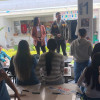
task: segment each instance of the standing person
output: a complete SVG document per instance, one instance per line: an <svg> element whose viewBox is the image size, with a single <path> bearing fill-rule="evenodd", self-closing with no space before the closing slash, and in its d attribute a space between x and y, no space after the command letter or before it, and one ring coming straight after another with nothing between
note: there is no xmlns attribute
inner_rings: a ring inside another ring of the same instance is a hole
<svg viewBox="0 0 100 100"><path fill-rule="evenodd" d="M41 55L37 66L36 69L37 75L41 82L44 82L45 84L52 85L56 85L63 84L64 82L64 75L63 77L64 73L64 62L63 55L56 53L55 50L57 48L57 44L55 39L49 39L47 45L47 46L49 50L49 51Z"/></svg>
<svg viewBox="0 0 100 100"><path fill-rule="evenodd" d="M85 94L84 98L85 96L84 100L100 100L100 52L96 53L95 53L92 58L92 61L90 67L85 68L78 81L78 86L83 86L86 88L85 91L86 89Z"/></svg>
<svg viewBox="0 0 100 100"><path fill-rule="evenodd" d="M87 67L89 64L89 59L91 55L92 51L93 48L91 43L86 39L86 33L87 33L85 29L83 28L84 29L79 29L79 38L73 41L71 45L71 54L74 58L74 70L75 78L75 82L76 84L81 74L85 67Z"/></svg>
<svg viewBox="0 0 100 100"><path fill-rule="evenodd" d="M34 20L34 24L32 32L32 37L34 40L34 44L36 48L37 54L41 55L40 54L40 46L44 54L45 51L46 53L45 46L45 41L46 31L44 25L40 25L40 19L37 17L35 17Z"/></svg>
<svg viewBox="0 0 100 100"><path fill-rule="evenodd" d="M2 50L3 46L2 48L2 45L0 45L0 61L4 63L2 64L6 65L7 62L5 58L7 57L10 61L12 59L3 51Z"/></svg>
<svg viewBox="0 0 100 100"><path fill-rule="evenodd" d="M17 79L17 84L20 85L34 85L39 83L39 82L35 74L35 71L34 73L37 64L36 60L30 53L29 45L27 41L25 40L21 40L18 45L18 50L16 55L14 56L13 61L14 65L14 69Z"/></svg>
<svg viewBox="0 0 100 100"><path fill-rule="evenodd" d="M60 50L60 46L61 46L63 53L63 54L66 58L67 55L66 50L66 40L68 40L68 27L65 21L61 20L61 16L60 12L57 12L56 15L57 20L53 22L55 23L53 23L51 29L51 33L55 38L57 42L57 51L59 54Z"/></svg>
<svg viewBox="0 0 100 100"><path fill-rule="evenodd" d="M10 100L10 96L9 95L5 84L5 80L6 82L15 93L15 96L19 99L17 100L21 100L17 90L10 79L7 75L3 69L3 67L1 63L0 64L0 100Z"/></svg>

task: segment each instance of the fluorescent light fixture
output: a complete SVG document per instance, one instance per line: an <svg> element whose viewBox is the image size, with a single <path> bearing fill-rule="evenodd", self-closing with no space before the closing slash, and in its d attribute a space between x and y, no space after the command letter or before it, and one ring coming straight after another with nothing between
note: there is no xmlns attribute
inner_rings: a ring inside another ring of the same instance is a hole
<svg viewBox="0 0 100 100"><path fill-rule="evenodd" d="M49 7L39 8L27 9L15 10L10 10L10 12L16 12L29 11L33 11L39 10L43 10L47 9L45 10L50 9L63 8L76 7L78 6L76 5L71 5L73 6L69 5L71 6L61 6L53 7ZM4 12L3 13L7 11L0 11L0 12Z"/></svg>

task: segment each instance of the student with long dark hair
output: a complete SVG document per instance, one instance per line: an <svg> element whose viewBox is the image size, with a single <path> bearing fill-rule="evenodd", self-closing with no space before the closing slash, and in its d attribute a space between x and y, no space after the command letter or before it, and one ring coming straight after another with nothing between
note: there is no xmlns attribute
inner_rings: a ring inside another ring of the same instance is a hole
<svg viewBox="0 0 100 100"><path fill-rule="evenodd" d="M84 100L100 100L100 53L98 53L94 54L94 56L92 58L92 62L90 67L88 67L85 69L84 70L78 81L78 85L81 86L83 85L86 89L85 93L86 97L86 99Z"/></svg>
<svg viewBox="0 0 100 100"><path fill-rule="evenodd" d="M29 45L27 41L25 40L21 40L18 45L18 49L17 53L14 57L14 61L13 59L14 63L15 72L17 79L17 84L22 85L32 85L40 83L39 82L36 76L34 71L37 64L36 60L30 53Z"/></svg>
<svg viewBox="0 0 100 100"><path fill-rule="evenodd" d="M94 47L92 52L91 57L92 58L95 53L100 52L100 43L97 43Z"/></svg>
<svg viewBox="0 0 100 100"><path fill-rule="evenodd" d="M40 56L40 46L44 54L45 51L46 53L45 46L45 41L46 31L44 25L41 25L40 23L40 19L37 17L35 17L34 20L34 24L32 32L32 37L34 41L34 44L38 55L39 54Z"/></svg>
<svg viewBox="0 0 100 100"><path fill-rule="evenodd" d="M42 81L46 84L54 85L63 84L64 82L64 76L63 78L64 70L64 62L63 55L60 54L55 52L56 47L57 49L57 44L55 39L49 39L47 45L47 46L49 50L49 52L42 54L40 57L38 65L36 68L37 75L41 81Z"/></svg>

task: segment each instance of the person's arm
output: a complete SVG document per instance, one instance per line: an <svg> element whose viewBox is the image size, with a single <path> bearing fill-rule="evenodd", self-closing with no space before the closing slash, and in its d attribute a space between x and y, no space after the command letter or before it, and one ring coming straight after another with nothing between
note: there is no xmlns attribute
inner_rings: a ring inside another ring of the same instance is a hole
<svg viewBox="0 0 100 100"><path fill-rule="evenodd" d="M93 47L91 43L90 44L88 51L89 56L91 56L93 49Z"/></svg>
<svg viewBox="0 0 100 100"><path fill-rule="evenodd" d="M55 33L56 28L53 28L58 26L53 24L56 22L54 22L51 27L51 33L53 36L57 36L56 31Z"/></svg>
<svg viewBox="0 0 100 100"><path fill-rule="evenodd" d="M37 37L35 31L35 27L33 27L32 32L32 38L35 40L37 40Z"/></svg>
<svg viewBox="0 0 100 100"><path fill-rule="evenodd" d="M43 65L44 61L43 56L41 55L38 63L35 70L37 71L35 71L37 76L40 81L42 81L42 74L41 76L42 72L42 70L44 63Z"/></svg>
<svg viewBox="0 0 100 100"><path fill-rule="evenodd" d="M70 55L74 55L74 43L72 42L70 49Z"/></svg>
<svg viewBox="0 0 100 100"><path fill-rule="evenodd" d="M77 83L79 87L80 86L85 86L84 82L85 78L85 73L87 68L85 68L82 73Z"/></svg>
<svg viewBox="0 0 100 100"><path fill-rule="evenodd" d="M7 61L1 57L0 56L0 61L5 62Z"/></svg>
<svg viewBox="0 0 100 100"><path fill-rule="evenodd" d="M5 62L7 61L4 59L4 55L3 51L0 55L0 61Z"/></svg>
<svg viewBox="0 0 100 100"><path fill-rule="evenodd" d="M6 82L11 89L15 92L15 96L19 99L17 100L21 100L17 90L12 82L3 69L1 70L0 71L0 78L1 78L6 81Z"/></svg>
<svg viewBox="0 0 100 100"><path fill-rule="evenodd" d="M43 29L43 33L42 38L44 39L46 35L46 31L44 25L42 25Z"/></svg>
<svg viewBox="0 0 100 100"><path fill-rule="evenodd" d="M6 57L10 60L11 60L11 56L10 58L4 51L3 54L4 52L4 57Z"/></svg>
<svg viewBox="0 0 100 100"><path fill-rule="evenodd" d="M69 36L69 31L67 23L65 21L66 29L66 34L65 32L66 36L66 40L68 40Z"/></svg>

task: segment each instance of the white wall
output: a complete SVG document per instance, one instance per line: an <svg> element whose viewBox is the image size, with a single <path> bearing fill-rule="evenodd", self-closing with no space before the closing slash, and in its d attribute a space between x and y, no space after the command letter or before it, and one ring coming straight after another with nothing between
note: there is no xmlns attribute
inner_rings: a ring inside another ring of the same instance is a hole
<svg viewBox="0 0 100 100"><path fill-rule="evenodd" d="M13 22L11 19L7 19L7 18L0 17L0 28L3 27L4 27L4 29L0 31L0 44L4 46L6 49L7 42L9 41L6 41L10 39L5 39L5 33L8 37L8 35L13 35L14 31L14 27ZM8 28L9 26L9 30L8 32Z"/></svg>
<svg viewBox="0 0 100 100"><path fill-rule="evenodd" d="M5 34L5 30L4 32L5 28L4 27L4 29L0 31L0 44L5 47L6 45ZM0 20L0 28L5 26L4 23L4 18L1 17Z"/></svg>
<svg viewBox="0 0 100 100"><path fill-rule="evenodd" d="M27 17L13 18L8 18L0 17L0 28L3 27L5 28L1 31L0 32L0 44L2 44L6 49L6 47L10 42L10 37L14 39L13 35L14 33L14 21L27 20L33 20L34 19L33 15L32 17ZM53 20L53 16L42 16L40 17L39 15L41 22L45 22L52 21ZM7 34L7 39L5 38L5 34ZM8 26L10 31L10 33L8 30ZM15 39L16 39L16 38L15 37Z"/></svg>
<svg viewBox="0 0 100 100"><path fill-rule="evenodd" d="M39 17L41 22L46 22L54 20L53 19L53 15L51 16L36 16ZM32 16L30 17L24 17L12 18L12 21L16 21L25 20L34 20L34 17Z"/></svg>
<svg viewBox="0 0 100 100"><path fill-rule="evenodd" d="M23 16L20 17L12 18L12 21L16 21L25 20L33 20L35 18L33 17L21 17Z"/></svg>
<svg viewBox="0 0 100 100"><path fill-rule="evenodd" d="M43 16L45 17L40 17L40 21L42 22L46 22L53 21L53 16Z"/></svg>

